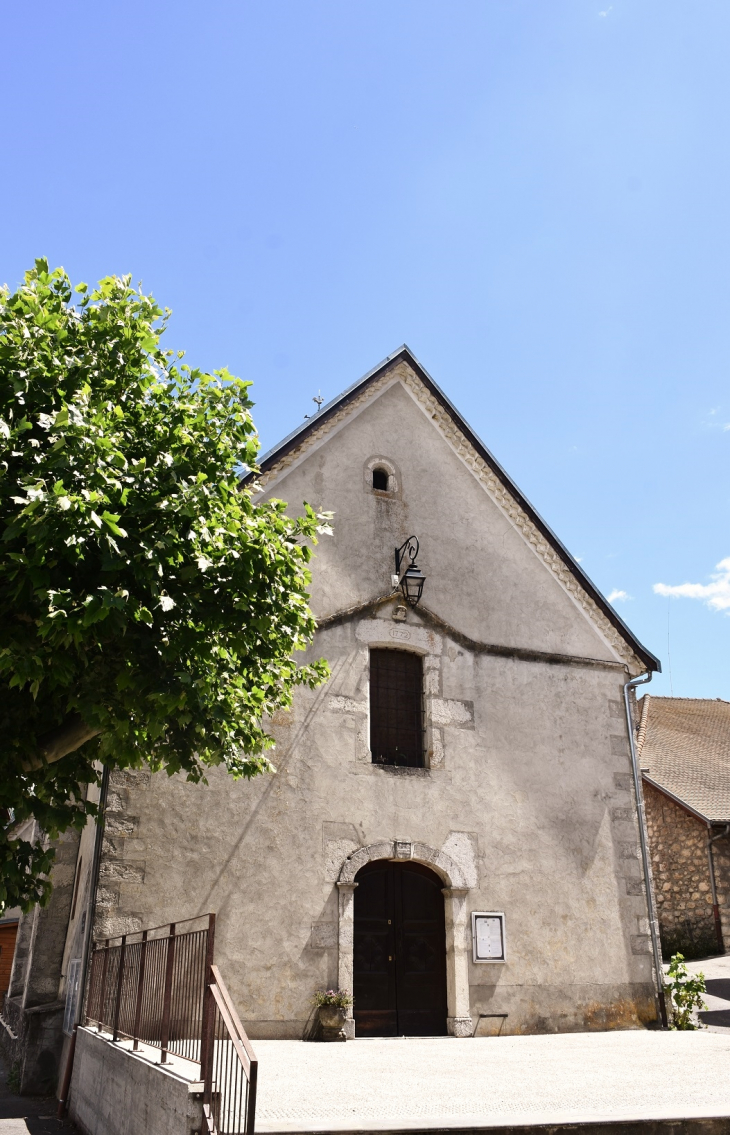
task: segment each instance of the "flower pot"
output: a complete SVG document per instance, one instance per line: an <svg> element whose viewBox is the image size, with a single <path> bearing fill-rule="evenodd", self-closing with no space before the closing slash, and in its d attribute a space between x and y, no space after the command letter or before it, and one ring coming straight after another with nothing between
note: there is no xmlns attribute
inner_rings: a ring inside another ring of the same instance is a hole
<svg viewBox="0 0 730 1135"><path fill-rule="evenodd" d="M328 1041L342 1041L346 1040L344 1025L347 1015L347 1009L332 1005L320 1005L319 1010L319 1019L321 1027L322 1039Z"/></svg>

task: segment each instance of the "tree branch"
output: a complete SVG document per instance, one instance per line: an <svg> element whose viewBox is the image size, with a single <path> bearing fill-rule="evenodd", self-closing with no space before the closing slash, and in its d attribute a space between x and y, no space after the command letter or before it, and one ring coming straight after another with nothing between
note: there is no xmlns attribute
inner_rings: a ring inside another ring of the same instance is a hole
<svg viewBox="0 0 730 1135"><path fill-rule="evenodd" d="M79 715L73 714L64 724L42 738L39 747L39 756L22 761L22 768L24 772L29 772L55 762L79 748L87 741L98 735L102 730L87 725Z"/></svg>

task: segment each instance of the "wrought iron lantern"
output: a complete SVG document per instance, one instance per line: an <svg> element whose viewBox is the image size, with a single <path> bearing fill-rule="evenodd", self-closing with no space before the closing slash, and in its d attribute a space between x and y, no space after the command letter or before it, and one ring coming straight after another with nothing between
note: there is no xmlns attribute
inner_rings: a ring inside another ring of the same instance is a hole
<svg viewBox="0 0 730 1135"><path fill-rule="evenodd" d="M412 607L416 607L420 600L422 595L425 578L415 562L419 549L419 542L415 536L410 536L401 547L395 549L395 573L393 577L393 584L394 588L400 587L405 599Z"/></svg>

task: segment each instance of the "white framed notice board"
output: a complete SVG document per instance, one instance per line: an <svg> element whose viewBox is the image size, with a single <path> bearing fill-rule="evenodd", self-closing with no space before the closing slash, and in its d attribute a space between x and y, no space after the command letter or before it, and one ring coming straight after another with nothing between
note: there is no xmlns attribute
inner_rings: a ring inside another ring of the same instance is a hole
<svg viewBox="0 0 730 1135"><path fill-rule="evenodd" d="M473 960L476 963L501 962L506 961L506 947L505 916L503 912L471 912L472 928Z"/></svg>

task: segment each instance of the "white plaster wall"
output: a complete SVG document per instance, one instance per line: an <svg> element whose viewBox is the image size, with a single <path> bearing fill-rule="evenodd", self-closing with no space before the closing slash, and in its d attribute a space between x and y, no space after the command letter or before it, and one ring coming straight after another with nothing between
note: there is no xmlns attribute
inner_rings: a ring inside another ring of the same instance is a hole
<svg viewBox="0 0 730 1135"><path fill-rule="evenodd" d="M310 654L328 658L333 676L319 691L299 691L293 712L274 721L276 774L243 784L213 770L208 788L145 773L117 774L110 790L116 830L101 867L106 934L215 911L217 962L251 1036L301 1036L315 989L339 979L337 877L347 856L378 841L418 841L458 863L467 910L505 910L509 953L505 964L465 966L471 1013L508 1012L506 1032L628 1026L653 1017L651 966L621 689L628 676L611 645L433 427L409 392L397 385L266 491L282 496L297 510L303 500L335 511L335 538L323 538L314 561L313 604L320 618L388 592L394 545L414 532L421 541L420 565L427 577L424 601L438 617L477 641L599 660L599 665L555 665L475 652L410 610L405 624L393 622L391 602L320 631ZM373 765L368 750L368 647L377 641L416 650L424 656L430 768L390 771ZM363 470L373 453L389 457L399 470L399 493L390 500L367 491ZM457 947L470 949L467 929Z"/></svg>
<svg viewBox="0 0 730 1135"><path fill-rule="evenodd" d="M419 565L428 579L422 599L444 619L471 637L493 643L611 659L618 658L592 625L551 572L449 444L403 384L397 381L280 477L267 482L264 493L283 498L296 512L304 501L335 512L335 536L320 541L312 590L312 605L319 619L390 590L394 546L414 532L421 543ZM372 455L383 455L397 462L400 472L399 493L389 498L367 490L362 469Z"/></svg>

